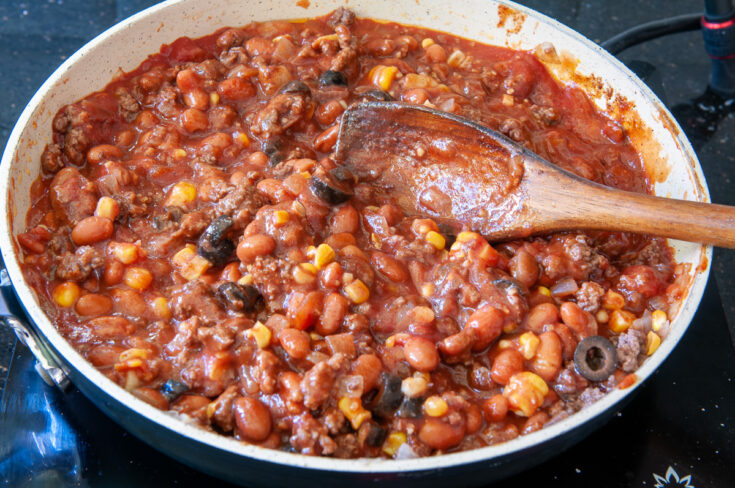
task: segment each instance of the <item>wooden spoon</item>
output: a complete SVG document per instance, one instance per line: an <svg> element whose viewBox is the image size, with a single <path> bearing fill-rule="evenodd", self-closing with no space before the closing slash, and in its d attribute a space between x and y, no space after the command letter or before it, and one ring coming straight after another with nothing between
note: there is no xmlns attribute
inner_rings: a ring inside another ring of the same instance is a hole
<svg viewBox="0 0 735 488"><path fill-rule="evenodd" d="M425 107L395 102L368 102L349 107L343 115L335 151L336 159L360 178L385 191L407 214L428 216L457 230L467 226L493 241L497 241L574 229L623 231L648 234L735 248L735 207L663 198L619 190L585 180L546 161L502 135L465 118Z"/></svg>

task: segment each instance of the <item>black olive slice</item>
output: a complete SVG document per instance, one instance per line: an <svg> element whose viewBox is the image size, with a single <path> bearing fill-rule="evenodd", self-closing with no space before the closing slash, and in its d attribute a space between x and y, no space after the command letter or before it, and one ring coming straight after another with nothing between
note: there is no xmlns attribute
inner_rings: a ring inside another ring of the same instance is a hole
<svg viewBox="0 0 735 488"><path fill-rule="evenodd" d="M371 407L372 413L379 417L391 418L394 412L398 409L402 402L404 397L401 388L402 381L400 377L387 373L382 373L379 381L378 390Z"/></svg>
<svg viewBox="0 0 735 488"><path fill-rule="evenodd" d="M409 418L420 418L423 414L423 404L425 399L421 397L417 397L415 398L405 398L399 408L396 412L396 417Z"/></svg>
<svg viewBox="0 0 735 488"><path fill-rule="evenodd" d="M190 390L189 386L183 383L172 379L168 379L159 389L160 393L169 401L169 403L173 402L183 394Z"/></svg>
<svg viewBox="0 0 735 488"><path fill-rule="evenodd" d="M234 250L235 247L233 242L225 237L225 233L232 227L233 223L232 218L226 215L222 215L211 222L199 238L197 251L199 255L205 258L215 266L220 266L226 263Z"/></svg>
<svg viewBox="0 0 735 488"><path fill-rule="evenodd" d="M375 90L371 90L361 94L363 100L378 101L393 101L394 99L390 94L382 90L376 89Z"/></svg>
<svg viewBox="0 0 735 488"><path fill-rule="evenodd" d="M614 346L607 338L600 336L591 336L580 341L575 350L574 357L574 362L576 371L585 378L590 381L597 382L606 380L609 376L615 372L617 365L617 354Z"/></svg>
<svg viewBox="0 0 735 488"><path fill-rule="evenodd" d="M226 282L218 287L217 292L217 297L230 309L237 312L255 312L259 311L264 307L265 303L264 299L256 287L249 285L242 285L232 282Z"/></svg>
<svg viewBox="0 0 735 488"><path fill-rule="evenodd" d="M266 141L262 144L262 152L266 154L268 158L270 166L275 166L281 162L286 158L286 154L284 150L284 145L282 139L278 138L274 138Z"/></svg>
<svg viewBox="0 0 735 488"><path fill-rule="evenodd" d="M282 86L279 90L280 93L287 94L295 94L297 93L308 94L312 93L310 89L304 82L296 80L288 82Z"/></svg>
<svg viewBox="0 0 735 488"><path fill-rule="evenodd" d="M357 177L348 169L342 166L337 166L329 172L330 176L334 177L337 181L353 185L357 183Z"/></svg>
<svg viewBox="0 0 735 488"><path fill-rule="evenodd" d="M331 205L337 205L347 201L354 195L350 185L354 183L354 179L346 181L342 181L336 176L343 177L344 173L336 171L340 168L336 168L329 174L322 173L316 174L309 179L309 185L314 195Z"/></svg>
<svg viewBox="0 0 735 488"><path fill-rule="evenodd" d="M343 86L347 86L348 82L347 78L344 73L339 71L327 70L321 74L319 78L319 82L321 86L328 86L332 85Z"/></svg>
<svg viewBox="0 0 735 488"><path fill-rule="evenodd" d="M499 288L507 289L512 288L516 288L519 294L524 296L527 294L527 290L524 285L512 278L508 277L509 278L503 278L497 279L492 281L491 284Z"/></svg>
<svg viewBox="0 0 735 488"><path fill-rule="evenodd" d="M380 426L373 422L369 422L364 425L366 425L367 433L364 441L368 446L378 447L382 446L386 438L388 433L387 429Z"/></svg>
<svg viewBox="0 0 735 488"><path fill-rule="evenodd" d="M441 222L438 226L440 232L445 238L445 248L449 250L456 240L456 233L454 229L450 226Z"/></svg>

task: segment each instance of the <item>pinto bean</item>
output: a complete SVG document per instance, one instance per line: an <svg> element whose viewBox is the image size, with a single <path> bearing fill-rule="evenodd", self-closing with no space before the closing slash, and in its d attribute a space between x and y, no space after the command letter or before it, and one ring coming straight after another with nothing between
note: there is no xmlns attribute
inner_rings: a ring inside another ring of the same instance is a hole
<svg viewBox="0 0 735 488"><path fill-rule="evenodd" d="M125 351L125 347L114 345L102 344L93 347L87 352L85 356L94 366L99 367L111 366L117 362L120 354Z"/></svg>
<svg viewBox="0 0 735 488"><path fill-rule="evenodd" d="M134 332L135 328L131 322L125 318L116 316L104 316L92 319L87 323L96 337L103 339L121 339L130 335Z"/></svg>
<svg viewBox="0 0 735 488"><path fill-rule="evenodd" d="M256 257L270 254L275 249L276 245L275 241L269 236L262 234L255 234L242 239L237 248L237 255L240 260L245 263L251 263Z"/></svg>
<svg viewBox="0 0 735 488"><path fill-rule="evenodd" d="M490 305L485 305L474 312L469 318L465 326L465 330L471 333L474 339L474 343L472 347L472 351L480 351L490 345L501 333L504 320L504 314L498 309Z"/></svg>
<svg viewBox="0 0 735 488"><path fill-rule="evenodd" d="M248 397L241 397L234 401L235 421L239 434L247 440L257 442L265 440L271 432L272 422L269 409L263 403L257 399Z"/></svg>
<svg viewBox="0 0 735 488"><path fill-rule="evenodd" d="M383 365L380 359L376 356L372 354L363 354L358 357L353 364L352 369L353 374L362 376L363 380L363 391L367 392L373 389L377 386L380 375L383 370Z"/></svg>
<svg viewBox="0 0 735 488"><path fill-rule="evenodd" d="M314 116L316 121L323 126L333 124L337 118L344 112L344 108L338 100L332 100L319 106L315 112Z"/></svg>
<svg viewBox="0 0 735 488"><path fill-rule="evenodd" d="M194 108L189 108L182 113L181 118L181 125L187 132L192 133L199 131L203 131L207 129L209 125L209 120L206 114L201 110Z"/></svg>
<svg viewBox="0 0 735 488"><path fill-rule="evenodd" d="M426 56L429 61L435 63L443 63L447 58L446 52L443 47L438 44L431 44L426 50Z"/></svg>
<svg viewBox="0 0 735 488"><path fill-rule="evenodd" d="M473 343L473 338L471 334L463 330L457 333L444 338L439 344L439 349L445 357L459 356L469 350Z"/></svg>
<svg viewBox="0 0 735 488"><path fill-rule="evenodd" d="M106 296L98 294L90 293L79 298L75 305L75 309L78 314L84 316L96 316L108 314L112 310L113 304L111 299Z"/></svg>
<svg viewBox="0 0 735 488"><path fill-rule="evenodd" d="M304 359L311 351L310 339L307 333L293 328L288 328L281 331L278 335L278 339L281 345L290 357L297 359Z"/></svg>
<svg viewBox="0 0 735 488"><path fill-rule="evenodd" d="M113 224L111 220L103 217L91 216L83 219L75 225L71 233L72 241L79 246L93 244L102 241L111 237L114 229Z"/></svg>
<svg viewBox="0 0 735 488"><path fill-rule="evenodd" d="M597 331L597 323L594 317L590 313L585 311L574 302L563 302L560 308L560 313L563 323L576 333L579 338L584 338L592 335L596 335Z"/></svg>
<svg viewBox="0 0 735 488"><path fill-rule="evenodd" d="M471 434L477 432L482 427L483 423L483 414L481 410L478 406L474 404L470 404L466 411L466 433Z"/></svg>
<svg viewBox="0 0 735 488"><path fill-rule="evenodd" d="M429 372L434 370L439 364L440 358L436 346L430 341L421 337L412 337L408 339L403 347L405 357L409 364L415 369L422 372Z"/></svg>
<svg viewBox="0 0 735 488"><path fill-rule="evenodd" d="M559 312L556 306L552 303L542 303L533 307L529 312L525 321L525 324L528 329L536 334L542 333L544 325L556 323L559 319Z"/></svg>
<svg viewBox="0 0 735 488"><path fill-rule="evenodd" d="M316 151L323 152L329 152L333 147L336 142L339 131L339 124L334 124L334 125L325 130L321 133L314 139L313 146Z"/></svg>
<svg viewBox="0 0 735 488"><path fill-rule="evenodd" d="M349 301L338 292L328 294L324 301L324 309L319 321L316 325L316 332L322 335L327 335L335 333L340 329L343 320L349 308Z"/></svg>
<svg viewBox="0 0 735 488"><path fill-rule="evenodd" d="M342 206L331 218L330 227L330 232L333 234L346 233L353 234L359 230L359 215L352 205L347 204Z"/></svg>
<svg viewBox="0 0 735 488"><path fill-rule="evenodd" d="M539 275L539 268L534 256L524 249L520 249L509 262L509 268L513 277L529 288L534 285Z"/></svg>
<svg viewBox="0 0 735 488"><path fill-rule="evenodd" d="M552 331L547 331L538 336L540 342L535 355L530 364L530 370L532 371L548 382L553 380L560 370L562 363L562 344L557 334Z"/></svg>
<svg viewBox="0 0 735 488"><path fill-rule="evenodd" d="M514 349L505 349L496 356L493 362L491 370L491 376L494 382L502 385L506 385L510 377L523 370L523 357L519 352Z"/></svg>
<svg viewBox="0 0 735 488"><path fill-rule="evenodd" d="M374 252L371 256L371 262L373 265L379 272L392 281L398 283L405 282L408 278L408 274L401 263L397 260L382 252Z"/></svg>
<svg viewBox="0 0 735 488"><path fill-rule="evenodd" d="M103 275L103 279L104 283L108 285L112 285L119 284L122 280L124 274L125 268L123 264L116 260L108 260L105 264Z"/></svg>
<svg viewBox="0 0 735 488"><path fill-rule="evenodd" d="M135 395L135 396L149 404L155 407L165 411L169 409L169 403L167 399L158 390L151 388L143 387L145 388L137 388L131 392Z"/></svg>
<svg viewBox="0 0 735 488"><path fill-rule="evenodd" d="M465 428L463 424L457 425L451 425L437 418L428 418L419 431L419 439L433 449L447 449L455 446L459 444L464 436L465 432Z"/></svg>
<svg viewBox="0 0 735 488"><path fill-rule="evenodd" d="M502 422L506 417L509 407L507 399L501 394L496 394L489 398L483 402L483 411L488 422Z"/></svg>
<svg viewBox="0 0 735 488"><path fill-rule="evenodd" d="M121 149L113 145L107 144L101 144L103 145L98 145L89 150L87 154L87 159L90 164L99 164L108 160L119 160L123 154Z"/></svg>
<svg viewBox="0 0 735 488"><path fill-rule="evenodd" d="M549 419L549 415L544 412L537 412L527 419L522 428L521 433L525 435L539 430L547 423Z"/></svg>

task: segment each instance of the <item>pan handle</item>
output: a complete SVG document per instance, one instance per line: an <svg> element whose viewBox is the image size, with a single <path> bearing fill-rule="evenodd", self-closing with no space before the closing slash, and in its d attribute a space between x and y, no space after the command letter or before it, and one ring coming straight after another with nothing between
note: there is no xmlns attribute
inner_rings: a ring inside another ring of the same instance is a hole
<svg viewBox="0 0 735 488"><path fill-rule="evenodd" d="M7 272L4 268L0 270L0 322L6 325L12 329L20 342L29 348L36 360L35 370L48 385L57 387L63 392L69 387L70 381L66 372L56 361L46 347L33 327L19 317L25 317L13 291L13 287Z"/></svg>

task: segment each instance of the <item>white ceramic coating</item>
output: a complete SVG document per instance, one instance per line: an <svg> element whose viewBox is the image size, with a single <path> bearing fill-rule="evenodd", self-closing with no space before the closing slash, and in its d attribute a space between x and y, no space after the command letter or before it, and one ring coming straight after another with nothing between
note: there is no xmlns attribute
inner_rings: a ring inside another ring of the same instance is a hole
<svg viewBox="0 0 735 488"><path fill-rule="evenodd" d="M40 172L40 156L52 133L51 122L59 108L105 86L116 73L133 69L148 55L158 51L161 45L182 36L197 37L208 34L221 27L244 25L254 20L312 17L324 14L343 4L343 0L312 0L307 8L296 6L296 0L254 0L171 0L142 12L113 27L88 43L53 73L24 110L11 135L0 166L0 211L8 217L0 220L0 248L10 276L21 299L38 329L74 367L106 392L161 426L215 447L260 460L318 469L369 473L434 469L494 458L525 449L567 432L609 409L649 377L674 348L689 325L701 298L709 271L712 248L690 243L674 242L677 261L691 263L691 282L669 334L656 353L643 364L636 373L640 381L628 390L616 390L577 414L539 431L499 445L436 457L397 461L378 459L346 460L305 456L256 447L190 425L141 401L109 380L89 363L62 338L39 306L34 293L24 280L15 252L14 236L24 229L24 219L30 203L29 188ZM450 2L443 0L420 0L400 2L393 0L350 0L348 6L361 16L429 27L487 43L532 50L541 43L551 42L563 58L577 60L576 72L570 71L570 63L550 64L549 68L563 81L573 82L580 75L598 77L602 83L594 89L584 84L598 106L615 111L614 97L622 96L634 107L640 122L624 114L623 123L627 126L638 125L638 130L630 131L633 142L657 168L668 166L668 176L654 188L658 195L708 202L709 197L701 169L688 142L663 105L644 84L612 56L570 29L544 16L512 3L489 0Z"/></svg>

